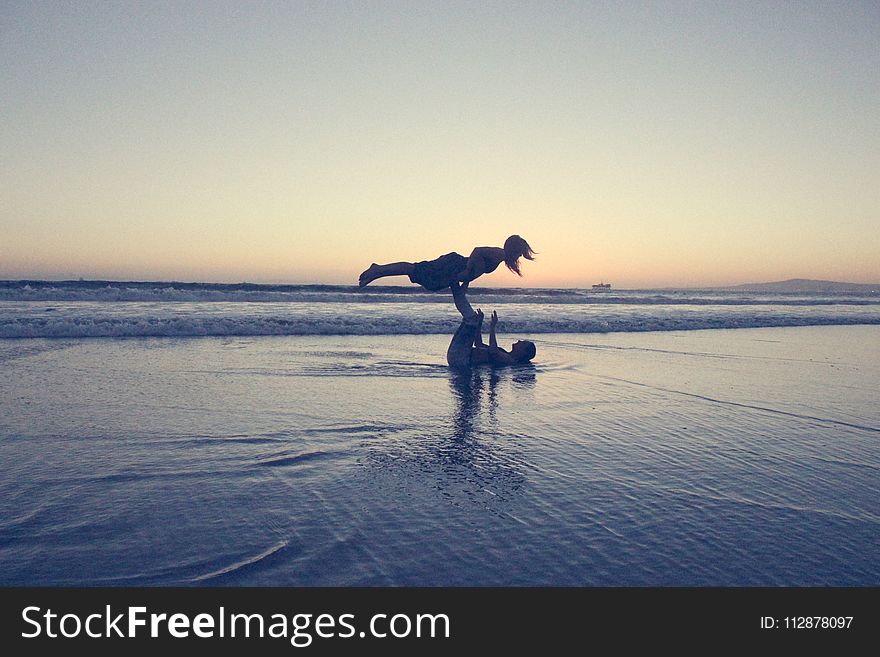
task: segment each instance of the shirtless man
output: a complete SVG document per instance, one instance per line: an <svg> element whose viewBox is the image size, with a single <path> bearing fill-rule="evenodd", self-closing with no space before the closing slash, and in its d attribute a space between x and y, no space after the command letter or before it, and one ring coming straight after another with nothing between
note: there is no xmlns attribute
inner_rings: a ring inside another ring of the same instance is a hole
<svg viewBox="0 0 880 657"><path fill-rule="evenodd" d="M489 346L483 344L481 331L484 316L481 310L475 311L468 302L463 287L458 283L454 283L451 287L456 307L462 315L462 322L453 337L447 351L447 362L451 368L465 368L480 364L488 364L498 366L528 363L536 354L536 348L533 342L520 340L514 343L508 352L497 345L496 335L497 313L493 311L490 326Z"/></svg>

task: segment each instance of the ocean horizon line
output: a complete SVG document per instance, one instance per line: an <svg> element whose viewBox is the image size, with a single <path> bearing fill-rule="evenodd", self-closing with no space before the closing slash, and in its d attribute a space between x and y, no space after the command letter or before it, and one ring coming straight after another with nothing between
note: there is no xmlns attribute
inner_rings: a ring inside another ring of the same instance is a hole
<svg viewBox="0 0 880 657"><path fill-rule="evenodd" d="M394 285L373 284L361 287L356 284L234 281L203 281L170 279L144 280L123 278L35 278L28 277L0 279L0 287L24 286L101 287L120 285L130 285L144 288L173 287L183 289L206 288L249 291L326 290L345 290L365 294L390 291L405 294L437 294L412 284ZM725 285L710 285L680 286L676 285L617 287L605 282L587 285L519 286L504 286L470 285L470 292L490 290L494 293L533 291L586 291L598 293L617 292L683 291L687 292L716 291L737 291L750 292L761 291L781 293L828 292L859 292L871 294L880 294L880 283L858 283L817 279L794 278L780 281L755 282Z"/></svg>

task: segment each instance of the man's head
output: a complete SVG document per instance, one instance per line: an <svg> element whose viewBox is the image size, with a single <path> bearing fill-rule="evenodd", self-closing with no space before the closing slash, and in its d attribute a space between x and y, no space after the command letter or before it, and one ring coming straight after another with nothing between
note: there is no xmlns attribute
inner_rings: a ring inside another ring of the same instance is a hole
<svg viewBox="0 0 880 657"><path fill-rule="evenodd" d="M530 341L521 340L516 342L512 345L510 353L513 359L518 363L526 363L532 360L536 354L536 347L534 343Z"/></svg>

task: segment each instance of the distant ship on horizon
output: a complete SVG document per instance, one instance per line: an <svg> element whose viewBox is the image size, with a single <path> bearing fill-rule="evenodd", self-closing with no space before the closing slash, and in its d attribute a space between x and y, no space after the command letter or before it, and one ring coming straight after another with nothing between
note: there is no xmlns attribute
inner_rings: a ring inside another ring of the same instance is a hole
<svg viewBox="0 0 880 657"><path fill-rule="evenodd" d="M601 283L591 285L593 289L600 289L602 290L611 289L611 285L610 283L600 282Z"/></svg>

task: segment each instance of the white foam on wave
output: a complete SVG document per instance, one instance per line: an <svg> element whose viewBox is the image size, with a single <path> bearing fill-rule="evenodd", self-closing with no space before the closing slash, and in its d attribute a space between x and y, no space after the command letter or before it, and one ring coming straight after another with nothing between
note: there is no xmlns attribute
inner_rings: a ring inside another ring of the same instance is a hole
<svg viewBox="0 0 880 657"><path fill-rule="evenodd" d="M0 338L198 337L203 336L370 335L449 334L456 328L456 319L443 316L421 317L416 313L411 316L397 314L382 316L354 317L347 316L295 317L198 316L172 317L96 317L82 316L20 317L0 320ZM828 313L792 314L753 314L699 313L678 316L672 315L618 314L606 317L596 316L579 318L571 315L556 317L551 313L528 316L512 316L504 318L503 329L505 334L584 333L629 332L857 324L880 324L880 312L837 315Z"/></svg>
<svg viewBox="0 0 880 657"><path fill-rule="evenodd" d="M451 334L459 321L448 292L428 293L415 286L356 288L352 286L88 282L0 282L0 338L56 338L341 335ZM854 295L831 296L820 294L789 295L697 290L595 292L575 289L508 289L476 288L468 294L473 305L488 311L497 309L502 319L498 332L513 334L625 332L880 323L880 298Z"/></svg>

